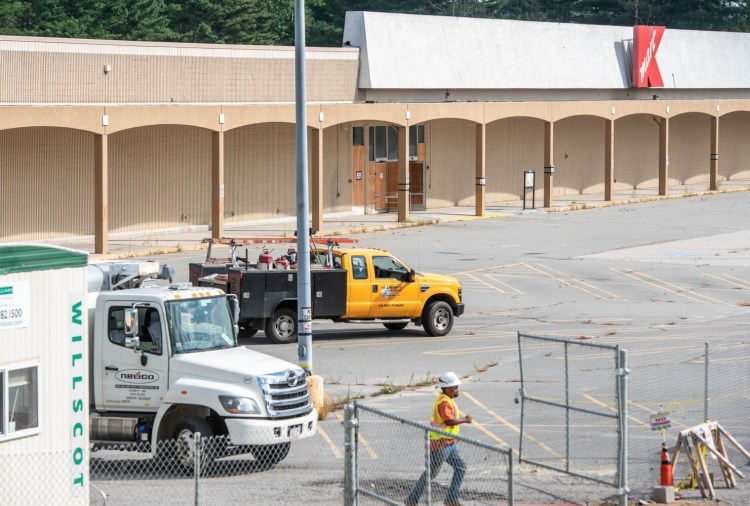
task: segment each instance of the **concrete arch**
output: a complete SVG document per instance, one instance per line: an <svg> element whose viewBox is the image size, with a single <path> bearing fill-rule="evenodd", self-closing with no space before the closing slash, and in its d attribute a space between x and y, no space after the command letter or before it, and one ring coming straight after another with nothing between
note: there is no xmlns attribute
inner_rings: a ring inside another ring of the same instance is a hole
<svg viewBox="0 0 750 506"><path fill-rule="evenodd" d="M750 179L750 123L750 110L736 110L721 116L719 120L719 148L718 152L719 158L719 180Z"/></svg>
<svg viewBox="0 0 750 506"><path fill-rule="evenodd" d="M100 106L50 106L32 107L9 106L0 108L0 131L9 129L26 128L64 128L98 134L102 134L106 131L103 125L104 108Z"/></svg>
<svg viewBox="0 0 750 506"><path fill-rule="evenodd" d="M281 123L296 124L296 111L294 103L290 104L259 105L227 106L222 106L221 109L224 119L224 123L222 129L224 132L248 126L270 123ZM307 110L308 124L310 126L318 127L317 106L309 106Z"/></svg>
<svg viewBox="0 0 750 506"><path fill-rule="evenodd" d="M667 182L668 186L677 185L687 185L686 191L695 190L703 191L709 189L710 176L711 142L711 122L713 115L706 112L694 112L684 112L670 117L669 124L669 177Z"/></svg>
<svg viewBox="0 0 750 506"><path fill-rule="evenodd" d="M252 124L232 129L224 134L225 142L225 197L224 208L227 222L237 223L252 220L294 217L296 213L296 160L295 125L284 122Z"/></svg>
<svg viewBox="0 0 750 506"><path fill-rule="evenodd" d="M0 178L3 190L0 202L0 236L6 241L40 240L61 237L93 234L94 214L94 197L92 181L94 176L94 135L82 129L46 127L28 127L0 130Z"/></svg>
<svg viewBox="0 0 750 506"><path fill-rule="evenodd" d="M323 104L319 106L319 112L322 112L324 120L321 125L310 125L326 128L337 125L347 123L378 122L391 124L395 126L407 126L416 122L414 119L408 120L406 116L408 108L406 104L396 103L391 104L378 104L374 106L371 104Z"/></svg>
<svg viewBox="0 0 750 506"><path fill-rule="evenodd" d="M497 204L518 199L523 194L524 170L535 170L536 176L537 200L541 201L543 195L544 137L545 121L539 118L525 116L515 116L496 120L486 125L486 173L485 200L488 205Z"/></svg>
<svg viewBox="0 0 750 506"><path fill-rule="evenodd" d="M427 145L426 162L428 169L425 184L427 195L427 208L454 206L474 206L476 198L474 177L476 161L476 124L468 120L449 118L429 121L425 126L425 140Z"/></svg>
<svg viewBox="0 0 750 506"><path fill-rule="evenodd" d="M554 124L553 146L555 173L554 195L572 195L605 191L602 175L602 167L604 167L605 121L602 116L586 115L574 115L557 120Z"/></svg>
<svg viewBox="0 0 750 506"><path fill-rule="evenodd" d="M222 127L220 120L221 108L217 106L109 106L104 109L109 121L106 132L110 134L130 129L162 125L185 126L200 128L210 131L220 131Z"/></svg>
<svg viewBox="0 0 750 506"><path fill-rule="evenodd" d="M552 112L552 104L548 102L512 102L494 103L485 103L484 112L484 122L487 124L504 119L518 117L525 117L538 119L542 121L551 122L553 117Z"/></svg>
<svg viewBox="0 0 750 506"><path fill-rule="evenodd" d="M666 118L646 113L635 113L622 116L615 120L614 133L614 162L613 187L615 191L643 189L658 189L659 181L659 157L660 125Z"/></svg>
<svg viewBox="0 0 750 506"><path fill-rule="evenodd" d="M129 232L145 229L165 229L210 224L212 147L211 131L203 128L186 125L148 125L123 130L108 136L109 151L108 162L109 229L112 233Z"/></svg>

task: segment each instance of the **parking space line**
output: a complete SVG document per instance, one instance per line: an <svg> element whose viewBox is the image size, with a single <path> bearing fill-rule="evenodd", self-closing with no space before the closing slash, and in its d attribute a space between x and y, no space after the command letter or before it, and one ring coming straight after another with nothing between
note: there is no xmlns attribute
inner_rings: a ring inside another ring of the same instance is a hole
<svg viewBox="0 0 750 506"><path fill-rule="evenodd" d="M357 438L358 442L362 444L362 446L366 449L372 460L378 460L378 455L361 433L361 432L357 431ZM343 422L344 420L343 416L336 412L335 411L335 415L339 421Z"/></svg>
<svg viewBox="0 0 750 506"><path fill-rule="evenodd" d="M594 404L604 408L617 414L617 409L611 406L606 403L595 398L589 394L583 394L583 397L587 399ZM628 415L628 419L634 423L641 426L650 428L650 423L645 423L630 415Z"/></svg>
<svg viewBox="0 0 750 506"><path fill-rule="evenodd" d="M716 279L726 283L733 287L737 287L746 289L750 289L750 283L743 280L730 275L724 274L715 275L708 273L702 273L705 275Z"/></svg>
<svg viewBox="0 0 750 506"><path fill-rule="evenodd" d="M495 282L498 283L519 294L523 294L523 292L508 284L500 280L495 278L493 274L485 274L488 278L492 279L494 283Z"/></svg>
<svg viewBox="0 0 750 506"><path fill-rule="evenodd" d="M608 291L591 284L582 279L571 276L564 273L547 265L543 264L536 264L537 266L552 272L556 273L561 276L565 276L570 279L577 283L608 295L608 297L603 298L609 298L621 300L627 300L609 291ZM577 288L581 289L579 286L571 285Z"/></svg>
<svg viewBox="0 0 750 506"><path fill-rule="evenodd" d="M643 283L688 299L700 303L708 304L733 305L701 294L690 290L643 273L639 273L635 271L626 271L615 268L611 269L625 276Z"/></svg>
<svg viewBox="0 0 750 506"><path fill-rule="evenodd" d="M465 275L475 280L481 284L485 286L489 287L501 293L506 293L505 291L500 288L493 285L477 277L472 274Z"/></svg>
<svg viewBox="0 0 750 506"><path fill-rule="evenodd" d="M330 448L336 459L343 459L343 456L340 450L336 447L331 439L319 423L317 426L317 431L328 445Z"/></svg>
<svg viewBox="0 0 750 506"><path fill-rule="evenodd" d="M549 272L545 272L542 268L548 268L542 264L525 264L528 268L533 270L544 276L551 278L569 287L574 288L589 294L593 296L598 299L608 298L593 292L583 287L568 281L554 274ZM578 281L574 278L570 277L568 278ZM595 290L603 291L599 289Z"/></svg>
<svg viewBox="0 0 750 506"><path fill-rule="evenodd" d="M516 262L514 263L506 264L502 264L497 266L487 267L464 271L460 271L451 273L452 276L467 275L467 274L480 273L496 269L503 269L508 267L512 267L516 266L523 265L523 262Z"/></svg>
<svg viewBox="0 0 750 506"><path fill-rule="evenodd" d="M520 428L505 419L490 409L470 393L466 392L462 392L461 394L467 398L488 414L493 417L501 423L515 432L520 434ZM562 458L562 455L547 445L527 433L526 436L529 440L535 443L555 457ZM507 442L503 444L510 446ZM518 452L514 449L513 451Z"/></svg>

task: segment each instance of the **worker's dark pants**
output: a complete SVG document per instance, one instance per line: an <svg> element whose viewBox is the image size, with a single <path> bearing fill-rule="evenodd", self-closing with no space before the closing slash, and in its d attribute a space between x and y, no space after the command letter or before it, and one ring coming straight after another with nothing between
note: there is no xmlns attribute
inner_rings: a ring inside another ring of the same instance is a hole
<svg viewBox="0 0 750 506"><path fill-rule="evenodd" d="M430 480L434 479L441 469L443 462L447 462L454 470L451 482L446 498L446 502L457 502L459 497L460 489L466 470L466 466L460 455L457 442L436 451L430 452ZM427 471L425 471L416 483L413 489L406 500L406 504L417 504L427 484Z"/></svg>

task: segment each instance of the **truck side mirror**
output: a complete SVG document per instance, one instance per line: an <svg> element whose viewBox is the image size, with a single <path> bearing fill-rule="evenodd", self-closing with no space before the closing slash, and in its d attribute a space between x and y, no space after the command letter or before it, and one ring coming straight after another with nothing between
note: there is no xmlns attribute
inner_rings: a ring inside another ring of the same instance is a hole
<svg viewBox="0 0 750 506"><path fill-rule="evenodd" d="M238 325L240 313L240 308L238 300L235 294L228 294L227 297L229 304L233 323Z"/></svg>
<svg viewBox="0 0 750 506"><path fill-rule="evenodd" d="M123 322L124 328L124 332L126 336L132 336L136 335L139 326L138 315L138 310L134 308L125 308L124 311L124 318Z"/></svg>
<svg viewBox="0 0 750 506"><path fill-rule="evenodd" d="M416 278L416 273L414 269L410 269L408 273L404 273L402 280L406 282L414 282Z"/></svg>

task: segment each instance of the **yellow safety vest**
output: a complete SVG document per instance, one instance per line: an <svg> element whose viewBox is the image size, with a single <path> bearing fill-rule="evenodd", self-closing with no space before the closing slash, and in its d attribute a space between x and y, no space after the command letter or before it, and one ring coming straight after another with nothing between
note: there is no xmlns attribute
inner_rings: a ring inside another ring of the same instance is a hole
<svg viewBox="0 0 750 506"><path fill-rule="evenodd" d="M460 418L458 407L452 398L441 392L433 407L432 415L430 424L433 428L448 432L454 435L458 435L460 430L459 425L455 425L449 426L445 424L445 421L440 414L438 408L443 402L448 402L452 407L454 414L454 418ZM430 440L448 439L454 439L446 435L430 432L429 437Z"/></svg>

